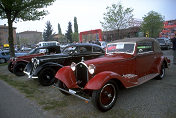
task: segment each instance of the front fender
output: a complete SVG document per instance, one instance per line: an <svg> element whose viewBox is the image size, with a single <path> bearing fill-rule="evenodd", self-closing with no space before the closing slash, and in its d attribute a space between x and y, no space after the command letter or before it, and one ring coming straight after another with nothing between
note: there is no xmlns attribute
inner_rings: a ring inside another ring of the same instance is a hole
<svg viewBox="0 0 176 118"><path fill-rule="evenodd" d="M76 79L74 73L71 69L70 66L66 66L62 68L58 70L58 71L55 76L55 78L56 78L61 81L69 88L78 88L78 87L76 83Z"/></svg>
<svg viewBox="0 0 176 118"><path fill-rule="evenodd" d="M104 84L105 86L105 82L106 84L109 80L113 79L116 79L120 81L121 81L122 84L125 85L125 78L124 78L120 75L116 73L109 71L105 71L100 73L99 73L96 75L90 80L89 81L84 88L84 89L97 90L103 87Z"/></svg>
<svg viewBox="0 0 176 118"><path fill-rule="evenodd" d="M59 69L63 67L63 65L56 63L50 62L46 62L48 63L45 63L41 65L38 66L35 71L33 75L37 75L43 68L50 67L57 69Z"/></svg>

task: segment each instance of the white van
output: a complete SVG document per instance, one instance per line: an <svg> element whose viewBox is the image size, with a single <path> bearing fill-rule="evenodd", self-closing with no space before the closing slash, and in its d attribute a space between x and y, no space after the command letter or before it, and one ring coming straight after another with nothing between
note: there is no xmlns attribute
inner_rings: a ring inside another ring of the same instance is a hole
<svg viewBox="0 0 176 118"><path fill-rule="evenodd" d="M55 41L46 41L44 42L39 42L37 45L37 47L50 46L55 45L59 45L59 42Z"/></svg>

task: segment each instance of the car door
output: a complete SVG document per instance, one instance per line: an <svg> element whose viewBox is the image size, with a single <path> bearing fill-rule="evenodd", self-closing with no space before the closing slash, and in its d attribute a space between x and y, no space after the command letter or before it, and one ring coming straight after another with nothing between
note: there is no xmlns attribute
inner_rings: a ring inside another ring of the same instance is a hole
<svg viewBox="0 0 176 118"><path fill-rule="evenodd" d="M147 75L152 73L152 65L154 64L155 54L153 48L153 42L149 41L145 41L137 43L137 49L136 64L136 74L137 74L139 78Z"/></svg>

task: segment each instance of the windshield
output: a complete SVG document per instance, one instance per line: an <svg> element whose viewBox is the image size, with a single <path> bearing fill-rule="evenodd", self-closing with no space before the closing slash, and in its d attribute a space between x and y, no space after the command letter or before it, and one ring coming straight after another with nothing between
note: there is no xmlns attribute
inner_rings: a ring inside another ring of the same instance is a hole
<svg viewBox="0 0 176 118"><path fill-rule="evenodd" d="M64 54L68 54L72 53L76 51L76 46L70 46L66 47L63 51Z"/></svg>
<svg viewBox="0 0 176 118"><path fill-rule="evenodd" d="M35 54L39 53L39 49L35 48L36 49L32 49L31 52L30 50L28 54Z"/></svg>
<svg viewBox="0 0 176 118"><path fill-rule="evenodd" d="M118 53L124 53L133 54L134 53L134 49L135 45L134 43L127 43L119 42L121 43L115 43L109 44L108 43L106 52L107 54Z"/></svg>

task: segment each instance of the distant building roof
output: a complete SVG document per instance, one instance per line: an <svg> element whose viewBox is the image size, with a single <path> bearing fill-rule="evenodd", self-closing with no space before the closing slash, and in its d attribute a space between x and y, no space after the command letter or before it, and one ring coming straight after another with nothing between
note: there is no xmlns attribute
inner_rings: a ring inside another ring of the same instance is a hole
<svg viewBox="0 0 176 118"><path fill-rule="evenodd" d="M7 27L5 23L4 25L0 25L0 28L3 29L8 29L8 25ZM12 27L15 29L16 29L16 27Z"/></svg>
<svg viewBox="0 0 176 118"><path fill-rule="evenodd" d="M37 33L41 33L43 32L33 31L23 31L25 32L21 32L17 34L26 34Z"/></svg>

